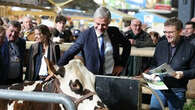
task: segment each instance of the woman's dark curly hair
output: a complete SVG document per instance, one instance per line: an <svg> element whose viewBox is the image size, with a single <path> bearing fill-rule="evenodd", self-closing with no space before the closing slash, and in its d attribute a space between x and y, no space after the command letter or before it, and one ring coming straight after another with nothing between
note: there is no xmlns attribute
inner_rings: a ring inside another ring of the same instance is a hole
<svg viewBox="0 0 195 110"><path fill-rule="evenodd" d="M40 25L34 28L35 29L39 30L41 34L46 35L47 39L50 39L51 37L51 33L49 29L46 25Z"/></svg>

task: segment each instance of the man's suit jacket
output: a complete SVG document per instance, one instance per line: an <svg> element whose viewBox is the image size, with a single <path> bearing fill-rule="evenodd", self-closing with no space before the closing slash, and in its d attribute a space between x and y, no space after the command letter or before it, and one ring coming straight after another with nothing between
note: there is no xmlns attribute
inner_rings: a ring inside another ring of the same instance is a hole
<svg viewBox="0 0 195 110"><path fill-rule="evenodd" d="M0 85L5 85L7 81L7 74L5 74L5 71L6 69L5 69L6 68L6 65L4 64L4 58L2 57L2 52L0 52ZM0 51L2 50L0 47ZM1 47L1 46L0 46Z"/></svg>
<svg viewBox="0 0 195 110"><path fill-rule="evenodd" d="M95 74L101 74L103 73L99 73L100 63L100 59L99 54L100 56L98 45L97 36L94 27L92 27L82 33L80 35L74 44L66 51L65 51L63 55L60 59L58 63L59 66L62 66L68 63L69 61L70 60L81 51L82 54L84 59L84 62L88 70ZM109 27L107 30L111 43L113 47L113 55L115 66L125 66L127 59L130 53L131 47L131 45L129 41L123 37L118 28L114 27ZM123 51L121 57L119 54L119 47L123 47Z"/></svg>
<svg viewBox="0 0 195 110"><path fill-rule="evenodd" d="M6 74L4 75L4 79L6 82L8 75L7 77L8 71L8 70L12 68L9 68L8 68L10 63L9 50L9 41L6 39L4 44L2 45L1 49L1 53L2 61L4 62L2 62L5 68L4 69L3 71L5 72L2 74ZM20 38L18 38L15 42L19 49L19 55L21 67L20 65L21 69L20 67L20 73L21 73L17 80L18 82L22 82L23 74L23 64L25 55L26 43L24 39Z"/></svg>

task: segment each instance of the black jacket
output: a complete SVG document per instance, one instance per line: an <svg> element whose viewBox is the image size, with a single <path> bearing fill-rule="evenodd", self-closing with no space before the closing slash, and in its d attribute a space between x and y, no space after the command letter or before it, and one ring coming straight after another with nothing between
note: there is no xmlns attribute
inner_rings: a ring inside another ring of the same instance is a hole
<svg viewBox="0 0 195 110"><path fill-rule="evenodd" d="M10 61L9 48L9 40L8 42L7 37L4 43L1 47L0 52L1 57L0 70L1 68L0 72L1 76L0 74L0 81L1 79L0 83L3 84L7 84L8 76L9 75L7 75L9 71L8 70L12 68L9 68ZM18 46L19 50L20 66L20 73L21 73L18 77L16 82L15 83L21 82L23 81L22 77L23 79L23 66L25 55L26 51L25 53L26 44L25 40L21 38L17 38L19 39L16 39L15 44Z"/></svg>
<svg viewBox="0 0 195 110"><path fill-rule="evenodd" d="M170 64L171 67L176 71L183 71L184 75L184 77L183 78L178 80L170 76L163 76L161 77L167 86L172 89L178 91L176 90L184 91L186 90L187 84L189 79L195 78L195 52L194 48L187 40L181 39L179 43L176 45L176 49L175 53L172 58L171 60L170 58L169 47L170 45L167 40L162 41L157 45L155 50L154 57L152 65L152 68L154 68L161 65L161 64L166 63Z"/></svg>
<svg viewBox="0 0 195 110"><path fill-rule="evenodd" d="M195 34L190 35L189 37L185 37L185 40L188 40L194 47L195 45Z"/></svg>
<svg viewBox="0 0 195 110"><path fill-rule="evenodd" d="M54 27L54 30L52 32L53 37L59 37L65 40L63 41L65 42L72 42L73 41L72 34L70 30L65 30L61 33L56 29Z"/></svg>
<svg viewBox="0 0 195 110"><path fill-rule="evenodd" d="M128 39L134 39L136 41L134 45L132 46L139 47L141 48L142 47L152 47L156 46L154 45L150 36L148 33L142 30L141 31L139 34L135 35L134 34L132 31L133 30L130 30L126 32L125 31L124 36Z"/></svg>

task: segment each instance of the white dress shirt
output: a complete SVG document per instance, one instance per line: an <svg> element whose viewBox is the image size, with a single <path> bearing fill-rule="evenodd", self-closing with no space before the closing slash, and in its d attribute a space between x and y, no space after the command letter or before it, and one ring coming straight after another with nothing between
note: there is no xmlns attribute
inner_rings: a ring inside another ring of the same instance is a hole
<svg viewBox="0 0 195 110"><path fill-rule="evenodd" d="M48 48L47 48L44 55L43 56L41 60L41 66L39 71L39 75L43 76L47 76L48 74L47 65L45 61L44 56L47 57L48 52Z"/></svg>
<svg viewBox="0 0 195 110"><path fill-rule="evenodd" d="M104 35L104 60L105 58L104 65L104 74L111 74L113 70L114 66L113 52L113 48L111 42L111 40L110 40L107 32L108 31L104 32L103 37ZM96 32L97 37L98 41L97 39L98 43L98 47L100 48L100 34L99 34Z"/></svg>

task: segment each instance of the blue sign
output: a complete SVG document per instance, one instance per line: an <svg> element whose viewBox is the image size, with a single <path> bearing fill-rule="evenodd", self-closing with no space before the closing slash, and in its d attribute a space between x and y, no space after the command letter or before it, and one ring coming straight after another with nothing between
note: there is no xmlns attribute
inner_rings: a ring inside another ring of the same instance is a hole
<svg viewBox="0 0 195 110"><path fill-rule="evenodd" d="M124 1L130 5L134 5L137 6L141 8L145 8L146 6L146 0L126 0Z"/></svg>
<svg viewBox="0 0 195 110"><path fill-rule="evenodd" d="M145 12L141 12L137 13L133 16L136 18L140 20L141 20L142 23L145 23L151 25L149 24L156 23L164 23L165 22L167 18L163 17L162 16L151 13Z"/></svg>

